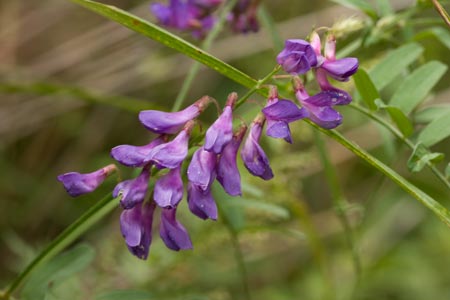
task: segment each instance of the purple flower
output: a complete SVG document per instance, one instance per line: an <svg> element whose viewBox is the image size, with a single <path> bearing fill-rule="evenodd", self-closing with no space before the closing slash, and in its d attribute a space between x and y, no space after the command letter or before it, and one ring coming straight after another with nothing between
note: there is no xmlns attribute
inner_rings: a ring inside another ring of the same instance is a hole
<svg viewBox="0 0 450 300"><path fill-rule="evenodd" d="M180 165L176 168L171 170L165 175L160 178L155 184L154 193L153 197L155 201L160 207L165 208L175 208L182 199L183 195L183 183L180 172Z"/></svg>
<svg viewBox="0 0 450 300"><path fill-rule="evenodd" d="M131 253L141 259L146 259L148 256L150 246L152 238L152 228L153 214L155 206L153 203L146 203L142 205L137 205L130 209L127 209L122 212L120 218L120 225L122 234Z"/></svg>
<svg viewBox="0 0 450 300"><path fill-rule="evenodd" d="M359 66L358 59L351 57L347 57L349 58L344 58L333 61L325 60L321 67L321 68L325 70L328 75L339 81L348 81L350 76L352 76L357 70Z"/></svg>
<svg viewBox="0 0 450 300"><path fill-rule="evenodd" d="M241 189L241 179L236 160L237 154L238 151L243 138L246 132L247 128L244 124L233 136L232 140L226 145L221 154L217 168L217 179L221 184L227 193L232 196L239 196L242 194Z"/></svg>
<svg viewBox="0 0 450 300"><path fill-rule="evenodd" d="M307 42L303 40L299 39L292 39L285 42L285 48L279 53L277 57L277 61L287 73L294 75L304 74L305 73L317 65L317 57L311 45Z"/></svg>
<svg viewBox="0 0 450 300"><path fill-rule="evenodd" d="M290 129L288 123L304 118L309 114L302 108L300 108L295 104L288 100L278 100L278 95L275 87L271 87L271 94L269 97L266 107L262 111L266 118L267 122L266 135L276 138L284 138L287 142L292 143L292 139Z"/></svg>
<svg viewBox="0 0 450 300"><path fill-rule="evenodd" d="M183 225L176 220L176 208L163 208L161 214L160 235L165 244L168 248L176 251L188 249L192 249L192 243L186 229L183 226Z"/></svg>
<svg viewBox="0 0 450 300"><path fill-rule="evenodd" d="M179 166L186 157L188 152L188 143L191 131L194 125L194 121L189 121L186 125L184 129L171 141L167 143L161 144L153 148L149 153L144 161L146 163L152 162L156 164L161 167L166 168L173 169Z"/></svg>
<svg viewBox="0 0 450 300"><path fill-rule="evenodd" d="M164 134L174 134L178 132L188 121L193 119L197 117L206 107L210 103L210 99L207 95L198 100L193 104L182 110L178 112L165 112L153 110L140 111L139 115L139 119L142 124L149 130L155 133Z"/></svg>
<svg viewBox="0 0 450 300"><path fill-rule="evenodd" d="M91 173L83 174L76 172L71 172L59 175L57 178L58 181L62 182L67 192L70 196L75 197L94 191L110 174L116 170L116 166L112 164Z"/></svg>
<svg viewBox="0 0 450 300"><path fill-rule="evenodd" d="M222 2L222 0L188 0L188 3L197 7L209 10L213 10L217 8Z"/></svg>
<svg viewBox="0 0 450 300"><path fill-rule="evenodd" d="M331 106L346 104L349 99L337 91L323 91L311 97L310 98L298 78L296 84L296 97L308 114L307 117L312 121L322 127L327 129L331 129L336 127L342 123L342 115L331 107Z"/></svg>
<svg viewBox="0 0 450 300"><path fill-rule="evenodd" d="M200 187L196 185L189 181L187 188L187 199L189 208L192 213L202 219L208 219L217 220L218 212L216 204L212 196L210 189L204 190Z"/></svg>
<svg viewBox="0 0 450 300"><path fill-rule="evenodd" d="M273 178L273 173L270 167L268 159L266 155L263 150L259 144L259 141L261 134L262 127L265 119L263 115L258 115L256 119L253 122L250 128L250 132L245 141L243 147L241 151L241 157L247 170L252 174L266 180Z"/></svg>
<svg viewBox="0 0 450 300"><path fill-rule="evenodd" d="M188 3L182 0L170 0L168 7L160 3L155 3L151 4L150 8L152 13L153 13L160 23L166 26L173 27L182 30L187 29L189 21L191 15Z"/></svg>
<svg viewBox="0 0 450 300"><path fill-rule="evenodd" d="M200 147L194 154L187 170L187 174L189 181L195 184L201 188L201 189L206 190L210 187L216 177L216 172L217 156L214 152L205 151L203 147Z"/></svg>
<svg viewBox="0 0 450 300"><path fill-rule="evenodd" d="M257 32L259 29L259 23L257 17L258 0L239 0L233 8L232 11L228 17L228 21L230 24L233 31L236 32L246 33L251 32Z"/></svg>
<svg viewBox="0 0 450 300"><path fill-rule="evenodd" d="M145 165L145 161L147 157L153 148L165 142L165 137L160 136L147 145L142 146L124 145L120 145L113 148L110 153L113 158L117 161L126 166L133 167L141 167Z"/></svg>
<svg viewBox="0 0 450 300"><path fill-rule="evenodd" d="M227 103L222 114L219 117L210 127L207 131L205 137L205 142L204 146L205 150L213 152L217 154L221 153L223 148L232 138L232 111L234 104L237 99L237 93L231 93L228 98Z"/></svg>
<svg viewBox="0 0 450 300"><path fill-rule="evenodd" d="M120 201L122 208L129 209L133 207L137 204L143 202L148 188L148 182L150 178L150 167L145 167L139 176L133 179L128 180L121 182L114 188L113 193L113 197L117 197L120 196Z"/></svg>

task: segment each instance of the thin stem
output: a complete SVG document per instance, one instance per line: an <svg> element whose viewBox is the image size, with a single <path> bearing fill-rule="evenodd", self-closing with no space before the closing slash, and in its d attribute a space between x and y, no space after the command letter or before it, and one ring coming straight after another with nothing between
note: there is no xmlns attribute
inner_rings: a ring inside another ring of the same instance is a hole
<svg viewBox="0 0 450 300"><path fill-rule="evenodd" d="M228 224L227 227L229 231L232 244L234 251L235 259L241 275L242 277L242 281L241 279L242 284L243 292L244 290L245 299L250 300L251 300L251 296L249 286L247 269L246 268L242 251L239 242L238 235Z"/></svg>
<svg viewBox="0 0 450 300"><path fill-rule="evenodd" d="M387 129L395 136L400 140L412 150L413 150L415 146L413 142L407 138L404 137L402 133L382 118L374 114L365 108L357 104L352 103L348 106L367 116ZM450 190L450 182L446 179L445 175L438 170L434 165L427 161L426 165L444 185Z"/></svg>
<svg viewBox="0 0 450 300"><path fill-rule="evenodd" d="M4 300L8 300L13 293L34 270L43 263L56 255L90 228L98 221L114 209L117 205L115 199L109 194L93 206L73 223L68 227L57 237L32 261L28 265L14 280L4 293L0 299Z"/></svg>
<svg viewBox="0 0 450 300"><path fill-rule="evenodd" d="M314 131L314 135L319 154L325 173L328 184L330 188L334 206L337 215L343 227L347 243L351 251L356 278L356 282L358 282L361 276L361 261L355 244L353 231L346 213L347 202L343 192L339 183L335 167L331 164L327 150L322 139L316 130Z"/></svg>
<svg viewBox="0 0 450 300"><path fill-rule="evenodd" d="M247 93L236 102L235 109L239 107L247 101L249 97L259 90L262 86L264 84L268 81L281 69L281 65L277 65L272 71L263 78L257 81L256 85L250 89Z"/></svg>
<svg viewBox="0 0 450 300"><path fill-rule="evenodd" d="M210 49L213 42L218 35L221 31L228 15L238 0L232 0L227 2L222 11L216 23L200 46L200 48L206 51ZM179 92L172 108L172 111L178 111L181 107L200 69L201 64L198 62L194 62L191 67L187 75Z"/></svg>
<svg viewBox="0 0 450 300"><path fill-rule="evenodd" d="M446 24L450 27L450 17L449 15L442 5L436 0L432 0L432 2L434 6Z"/></svg>

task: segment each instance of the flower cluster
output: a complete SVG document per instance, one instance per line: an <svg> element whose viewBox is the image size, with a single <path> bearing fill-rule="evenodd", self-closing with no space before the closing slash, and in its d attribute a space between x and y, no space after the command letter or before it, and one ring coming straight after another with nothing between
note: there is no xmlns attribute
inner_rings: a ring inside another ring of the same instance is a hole
<svg viewBox="0 0 450 300"><path fill-rule="evenodd" d="M183 165L188 159L189 142L192 130L197 124L196 120L213 99L208 96L203 97L181 111L175 112L167 112L148 110L139 112L139 120L145 128L158 136L144 146L120 145L111 149L111 157L124 166L139 169L139 175L135 178L123 181L117 184L112 193L114 197L119 199L123 211L120 217L120 228L130 252L141 259L147 259L152 238L153 217L158 207L160 212L160 237L168 248L176 251L193 248L187 229L176 218L177 207L184 196L185 187L182 179L184 172L187 178L187 200L190 211L199 218L217 220L218 210L211 191L211 186L216 179L230 196L238 196L242 195L240 175L237 164L237 156L242 143L240 155L246 169L253 175L265 180L269 180L274 177L268 158L260 144L261 135L266 124L266 134L271 137L281 138L292 144L292 138L289 123L306 118L325 128L334 128L342 122L342 117L332 106L348 104L352 100L348 93L335 87L329 82L328 76L340 81L346 81L358 69L358 61L354 58L335 59L335 41L333 37L328 38L323 57L321 53L321 44L318 35L313 34L311 44L303 40L287 40L285 49L277 56L278 63L289 73L293 75L295 96L301 106L287 99L279 99L277 87L270 87L266 106L262 110L252 121L246 139L247 126L243 123L233 131L233 116L238 94L233 93L229 95L222 112L213 124L205 132L204 141L193 154L188 164ZM82 174L73 172L58 176L69 194L74 197L93 191L116 169L113 164L92 173ZM321 92L309 97L298 75L305 73L313 69ZM149 193L149 182L155 179L153 191ZM208 1L194 1L199 5Z"/></svg>
<svg viewBox="0 0 450 300"><path fill-rule="evenodd" d="M167 5L158 2L151 4L151 11L157 19L159 23L164 26L184 31L191 32L194 38L200 39L204 38L207 32L211 30L216 21L213 13L224 0L170 0ZM234 32L240 32L244 33L251 32L256 32L260 29L256 14L259 0L239 0L227 17L227 21Z"/></svg>

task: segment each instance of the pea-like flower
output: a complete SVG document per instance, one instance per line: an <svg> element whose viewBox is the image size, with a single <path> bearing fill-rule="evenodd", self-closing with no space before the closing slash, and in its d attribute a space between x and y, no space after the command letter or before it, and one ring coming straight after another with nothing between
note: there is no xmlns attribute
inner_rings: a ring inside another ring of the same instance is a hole
<svg viewBox="0 0 450 300"><path fill-rule="evenodd" d="M148 186L148 182L150 178L150 166L146 166L141 172L139 176L133 179L128 180L121 182L114 188L113 193L113 197L120 197L120 201L121 205L124 209L129 209L133 207L137 204L143 203L147 192Z"/></svg>
<svg viewBox="0 0 450 300"><path fill-rule="evenodd" d="M218 212L217 206L212 196L210 188L204 190L200 187L189 181L187 188L187 199L189 208L192 213L202 219L208 219L217 220Z"/></svg>
<svg viewBox="0 0 450 300"><path fill-rule="evenodd" d="M126 166L133 167L141 167L145 165L147 157L153 148L165 142L165 139L162 135L148 144L143 146L124 145L120 145L113 148L110 153L113 158L120 163Z"/></svg>
<svg viewBox="0 0 450 300"><path fill-rule="evenodd" d="M311 45L307 41L299 39L291 39L285 41L285 48L279 53L277 57L277 61L282 67L284 71L293 75L298 75L303 74L307 72L313 67L317 67L317 57L315 52Z"/></svg>
<svg viewBox="0 0 450 300"><path fill-rule="evenodd" d="M67 192L70 196L75 197L88 193L92 192L111 174L116 170L116 166L112 164L91 173L86 173L84 174L76 172L71 172L59 175L57 178L63 185Z"/></svg>
<svg viewBox="0 0 450 300"><path fill-rule="evenodd" d="M237 165L237 153L244 136L247 130L247 126L242 125L238 130L233 136L232 140L226 145L222 152L218 163L217 170L217 179L223 187L228 194L232 196L239 196L242 194L241 187L241 179L239 171Z"/></svg>
<svg viewBox="0 0 450 300"><path fill-rule="evenodd" d="M205 142L204 146L205 150L215 152L213 153L219 154L227 143L229 143L232 138L233 133L232 132L232 113L233 107L237 99L237 93L231 93L228 97L226 105L223 112L219 117L209 128L206 133L205 138Z"/></svg>
<svg viewBox="0 0 450 300"><path fill-rule="evenodd" d="M152 229L153 215L155 206L154 203L146 203L142 205L137 205L130 209L127 209L122 212L120 218L120 225L121 231L130 252L137 257L141 259L147 259L152 238Z"/></svg>
<svg viewBox="0 0 450 300"><path fill-rule="evenodd" d="M193 183L199 187L203 190L207 190L211 185L216 177L217 154L207 151L202 147L198 148L192 158L187 170L187 176L189 181Z"/></svg>
<svg viewBox="0 0 450 300"><path fill-rule="evenodd" d="M166 246L170 249L176 251L188 249L192 249L192 243L190 239L189 235L187 231L184 227L176 218L176 208L163 208L161 214L160 231L160 235Z"/></svg>
<svg viewBox="0 0 450 300"><path fill-rule="evenodd" d="M231 12L228 17L228 21L233 31L238 33L242 33L255 32L259 31L260 25L257 16L257 11L259 3L259 0L239 0L233 8Z"/></svg>
<svg viewBox="0 0 450 300"><path fill-rule="evenodd" d="M177 206L182 199L183 195L183 183L180 172L181 166L179 166L176 168L171 170L166 174L157 180L155 184L153 198L158 205L159 206L165 208L172 208Z"/></svg>
<svg viewBox="0 0 450 300"><path fill-rule="evenodd" d="M269 163L269 161L264 151L259 144L259 140L261 135L262 128L265 120L264 115L259 114L252 123L249 134L246 139L243 147L241 151L241 157L247 170L252 174L266 180L273 178L273 173Z"/></svg>
<svg viewBox="0 0 450 300"><path fill-rule="evenodd" d="M155 133L162 134L174 134L180 131L187 122L197 117L207 106L211 101L208 96L204 96L193 104L189 106L183 110L176 112L165 112L154 110L147 110L139 112L139 119L142 124L149 130Z"/></svg>
<svg viewBox="0 0 450 300"><path fill-rule="evenodd" d="M283 99L279 100L278 97L278 93L276 87L272 86L269 93L269 96L266 107L262 111L266 118L267 123L266 132L267 135L276 138L283 138L286 142L292 143L292 139L289 124L294 121L307 117L308 113L305 109L299 107L291 101Z"/></svg>

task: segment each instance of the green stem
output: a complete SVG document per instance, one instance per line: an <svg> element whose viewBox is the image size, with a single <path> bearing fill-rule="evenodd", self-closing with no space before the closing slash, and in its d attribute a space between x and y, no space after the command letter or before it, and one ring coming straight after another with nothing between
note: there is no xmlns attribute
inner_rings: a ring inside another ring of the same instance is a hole
<svg viewBox="0 0 450 300"><path fill-rule="evenodd" d="M238 0L232 0L227 2L222 11L216 23L205 39L201 44L200 48L206 51L210 49L213 42L218 35L221 31L228 15ZM181 107L186 98L186 97L193 82L197 75L201 65L199 62L194 62L191 67L187 75L179 92L172 108L172 111L178 111Z"/></svg>
<svg viewBox="0 0 450 300"><path fill-rule="evenodd" d="M450 17L449 15L442 5L436 0L432 0L432 2L438 12L446 24L450 27Z"/></svg>
<svg viewBox="0 0 450 300"><path fill-rule="evenodd" d="M8 300L14 292L23 282L28 276L32 272L40 265L56 255L90 228L98 221L114 209L118 205L114 198L109 194L93 206L73 223L68 227L45 248L15 279L7 289L1 299Z"/></svg>
<svg viewBox="0 0 450 300"><path fill-rule="evenodd" d="M367 116L374 121L378 123L387 129L395 136L412 150L414 150L415 145L412 141L404 137L402 133L394 127L379 116L374 114L367 109L357 104L352 103L348 106ZM446 179L445 175L440 172L434 165L427 161L426 165L444 185L450 190L450 182Z"/></svg>
<svg viewBox="0 0 450 300"><path fill-rule="evenodd" d="M341 188L335 168L330 161L328 153L323 141L323 140L316 130L314 133L315 140L324 169L326 178L331 191L334 207L337 215L343 227L347 243L352 255L353 264L356 277L356 282L358 282L361 276L361 261L355 244L353 231L346 213L347 202Z"/></svg>
<svg viewBox="0 0 450 300"><path fill-rule="evenodd" d="M244 292L245 298L245 299L250 300L251 300L250 287L249 289L248 275L243 256L242 250L239 243L238 234L232 229L230 225L227 225L228 231L229 229L230 236L234 251L235 259L240 273L242 277L242 288Z"/></svg>

